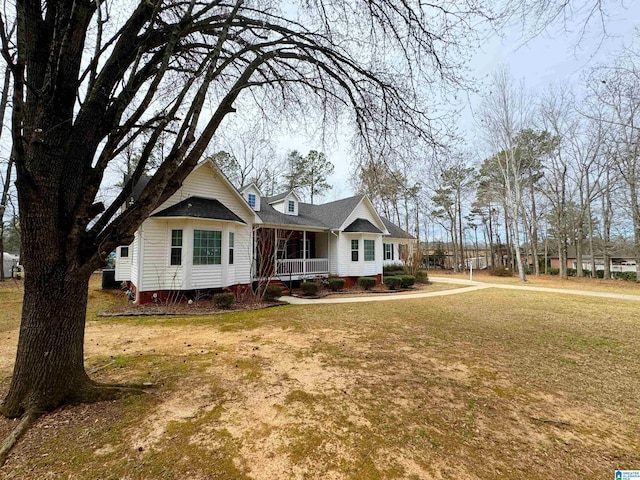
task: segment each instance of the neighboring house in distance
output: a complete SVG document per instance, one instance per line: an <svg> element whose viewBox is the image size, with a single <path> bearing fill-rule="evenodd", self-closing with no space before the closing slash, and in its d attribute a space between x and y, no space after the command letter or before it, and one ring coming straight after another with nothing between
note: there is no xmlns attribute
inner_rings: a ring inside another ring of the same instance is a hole
<svg viewBox="0 0 640 480"><path fill-rule="evenodd" d="M268 278L283 281L296 281L311 278L334 276L345 278L348 284L354 284L359 276L373 276L381 283L384 262L398 263L401 249L415 243L415 239L389 221L380 217L367 196L359 195L320 205L304 203L294 190L266 198L255 184L250 184L236 190L211 161L203 161L191 173L177 192L150 215L139 228L131 245L118 247L116 261L116 280L128 282L137 302L143 303L158 298L166 298L171 292L244 287L259 279ZM135 202L136 191L128 202Z"/></svg>
<svg viewBox="0 0 640 480"><path fill-rule="evenodd" d="M613 248L609 250L610 260L610 272L636 272L636 264L635 255L631 246L627 247ZM572 269L577 269L577 256L575 246L570 246L567 252L566 267ZM596 270L604 270L604 255L602 251L602 247L598 247L594 253ZM582 266L584 270L591 270L591 259L587 251L583 251L582 260ZM554 254L549 257L549 263L551 268L560 268L560 260L558 254Z"/></svg>

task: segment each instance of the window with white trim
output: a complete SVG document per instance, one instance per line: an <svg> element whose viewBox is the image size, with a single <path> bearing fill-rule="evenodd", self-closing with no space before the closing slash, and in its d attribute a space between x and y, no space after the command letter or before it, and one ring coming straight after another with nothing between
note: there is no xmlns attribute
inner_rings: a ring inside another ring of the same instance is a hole
<svg viewBox="0 0 640 480"><path fill-rule="evenodd" d="M364 240L364 261L375 261L375 241L373 240Z"/></svg>
<svg viewBox="0 0 640 480"><path fill-rule="evenodd" d="M290 213L294 213L295 211L295 201L291 200L289 200L288 203L288 212Z"/></svg>
<svg viewBox="0 0 640 480"><path fill-rule="evenodd" d="M183 230L179 229L171 230L171 242L170 261L170 265L174 266L178 266L182 264L182 256L183 234Z"/></svg>
<svg viewBox="0 0 640 480"><path fill-rule="evenodd" d="M120 257L123 258L128 258L129 256L129 246L123 246L121 247L120 248Z"/></svg>
<svg viewBox="0 0 640 480"><path fill-rule="evenodd" d="M394 260L394 245L392 244L385 243L384 246L384 259L387 260Z"/></svg>
<svg viewBox="0 0 640 480"><path fill-rule="evenodd" d="M354 263L355 262L359 261L359 240L355 239L351 239L351 259Z"/></svg>
<svg viewBox="0 0 640 480"><path fill-rule="evenodd" d="M288 245L287 239L280 238L279 240L278 238L277 251L277 259L286 259L287 257L287 243Z"/></svg>
<svg viewBox="0 0 640 480"><path fill-rule="evenodd" d="M257 207L256 206L256 195L254 194L249 193L248 196L248 204L253 208Z"/></svg>
<svg viewBox="0 0 640 480"><path fill-rule="evenodd" d="M221 231L194 230L193 253L193 265L217 265L222 263Z"/></svg>
<svg viewBox="0 0 640 480"><path fill-rule="evenodd" d="M234 262L234 250L235 236L234 232L229 232L229 243L228 247L229 251L229 259L228 264L233 266Z"/></svg>

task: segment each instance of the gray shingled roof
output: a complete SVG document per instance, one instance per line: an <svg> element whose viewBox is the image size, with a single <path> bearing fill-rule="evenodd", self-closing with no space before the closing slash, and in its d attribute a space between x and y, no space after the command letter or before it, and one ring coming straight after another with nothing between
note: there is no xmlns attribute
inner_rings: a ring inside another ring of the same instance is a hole
<svg viewBox="0 0 640 480"><path fill-rule="evenodd" d="M323 229L323 230L331 228L317 218L313 213L312 208L305 207L314 207L313 205L298 203L298 215L291 215L282 213L276 210L270 205L266 201L262 201L260 209L256 213L265 224L299 227L307 227Z"/></svg>
<svg viewBox="0 0 640 480"><path fill-rule="evenodd" d="M396 225L386 218L381 216L381 218L386 228L390 235L385 235L385 237L394 238L403 238L414 239L416 238Z"/></svg>
<svg viewBox="0 0 640 480"><path fill-rule="evenodd" d="M317 218L322 222L329 226L330 229L339 229L344 223L348 217L362 200L364 196L362 195L357 195L355 196L320 205L303 204L313 209L313 216Z"/></svg>
<svg viewBox="0 0 640 480"><path fill-rule="evenodd" d="M381 233L383 232L376 227L368 220L360 218L358 218L343 230L346 232L371 233Z"/></svg>
<svg viewBox="0 0 640 480"><path fill-rule="evenodd" d="M284 192L274 196L264 198L265 202L270 204L278 202L278 201L282 200L291 193L293 192L293 190L289 190L289 191Z"/></svg>
<svg viewBox="0 0 640 480"><path fill-rule="evenodd" d="M193 196L152 215L152 217L187 217L202 218L238 222L244 224L246 223L219 201L214 199Z"/></svg>
<svg viewBox="0 0 640 480"><path fill-rule="evenodd" d="M272 197L265 198L261 205L260 211L256 212L265 224L313 227L323 229L339 229L345 221L362 199L364 195L360 195L320 205L309 204L300 202L298 205L298 215L288 215L275 210L269 203L285 197L289 192Z"/></svg>

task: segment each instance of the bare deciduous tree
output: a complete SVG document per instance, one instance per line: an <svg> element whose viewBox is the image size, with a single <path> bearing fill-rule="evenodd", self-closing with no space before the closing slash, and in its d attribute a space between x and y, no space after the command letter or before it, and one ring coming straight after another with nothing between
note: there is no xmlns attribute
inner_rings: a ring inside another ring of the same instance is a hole
<svg viewBox="0 0 640 480"><path fill-rule="evenodd" d="M460 69L452 54L464 53L477 22L492 16L487 7L449 1L433 5L410 2L376 1L327 2L319 0L283 5L274 0L201 1L149 0L134 2L79 0L68 2L18 0L0 18L1 52L13 79L12 129L25 273L25 288L21 327L12 382L0 410L8 417L25 416L16 432L20 433L42 413L67 402L90 401L116 396L131 389L94 383L84 371L84 333L89 277L116 246L130 243L138 226L154 209L173 194L200 159L225 118L246 102L283 110L318 108L328 111L349 107L351 122L364 139L384 137L390 127L413 131L417 138L430 139L428 109L420 90L431 82L458 82ZM109 163L145 133L147 137L135 170L119 195L107 206L96 200ZM165 155L136 202L122 213L120 208L142 176L156 146L163 141ZM15 36L5 27L16 20ZM3 458L11 445L10 441L0 454Z"/></svg>
<svg viewBox="0 0 640 480"><path fill-rule="evenodd" d="M484 99L481 114L482 121L489 143L496 154L497 164L500 170L504 183L504 193L510 219L510 226L513 237L518 272L521 282L526 281L522 260L519 221L522 211L523 183L523 165L518 154L517 134L529 126L529 113L528 102L523 85L516 86L505 67L495 72L492 78L491 91Z"/></svg>

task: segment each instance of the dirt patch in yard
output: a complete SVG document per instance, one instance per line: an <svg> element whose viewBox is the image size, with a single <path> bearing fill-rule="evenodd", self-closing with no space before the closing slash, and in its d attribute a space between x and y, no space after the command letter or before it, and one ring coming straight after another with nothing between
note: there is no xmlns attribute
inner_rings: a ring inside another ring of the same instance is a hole
<svg viewBox="0 0 640 480"><path fill-rule="evenodd" d="M0 473L3 478L42 478L345 479L404 478L410 479L607 478L615 468L638 468L640 447L638 410L640 322L636 304L522 292L482 290L459 298L443 297L372 304L305 306L242 312L207 317L115 318L88 321L86 333L87 368L95 379L106 382L149 382L155 386L144 394L115 402L66 407L42 418L17 447ZM15 328L0 337L0 388L6 391L16 342ZM7 433L15 422L0 419L0 433Z"/></svg>

